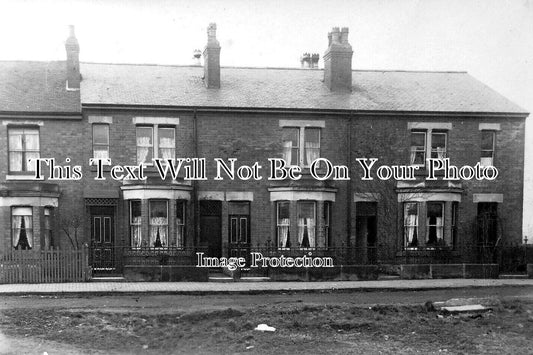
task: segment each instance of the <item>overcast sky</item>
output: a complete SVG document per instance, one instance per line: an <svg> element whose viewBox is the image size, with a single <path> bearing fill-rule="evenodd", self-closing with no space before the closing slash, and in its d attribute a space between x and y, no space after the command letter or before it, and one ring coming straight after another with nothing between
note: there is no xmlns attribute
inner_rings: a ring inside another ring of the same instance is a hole
<svg viewBox="0 0 533 355"><path fill-rule="evenodd" d="M223 0L199 1L130 0L126 1L20 1L0 0L0 60L16 59L31 60L61 60L65 58L64 42L69 24L74 24L81 49L80 56L81 61L135 63L191 64L193 49L203 49L206 41L206 27L211 22L217 22L217 35L222 47L221 60L222 66L252 66L299 67L299 56L305 52L324 53L327 43L327 32L334 26L349 27L351 43L354 49L353 68L359 69L464 70L529 111L533 111L533 0L406 0L252 1ZM525 232L533 240L533 148L533 124L528 123L528 139L526 167Z"/></svg>

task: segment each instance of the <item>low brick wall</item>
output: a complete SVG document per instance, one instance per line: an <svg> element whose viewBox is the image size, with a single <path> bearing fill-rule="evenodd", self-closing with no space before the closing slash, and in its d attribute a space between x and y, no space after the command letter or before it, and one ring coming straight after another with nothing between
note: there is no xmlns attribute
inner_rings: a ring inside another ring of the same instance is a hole
<svg viewBox="0 0 533 355"><path fill-rule="evenodd" d="M499 264L406 264L400 266L400 279L416 279L461 278L498 278L499 274Z"/></svg>
<svg viewBox="0 0 533 355"><path fill-rule="evenodd" d="M268 275L272 281L341 281L372 280L376 280L379 274L377 265L341 265L328 268L270 268L268 271Z"/></svg>
<svg viewBox="0 0 533 355"><path fill-rule="evenodd" d="M154 282L165 281L195 281L208 282L208 268L199 268L195 266L162 265L131 266L126 265L124 268L124 278L128 281L150 281Z"/></svg>

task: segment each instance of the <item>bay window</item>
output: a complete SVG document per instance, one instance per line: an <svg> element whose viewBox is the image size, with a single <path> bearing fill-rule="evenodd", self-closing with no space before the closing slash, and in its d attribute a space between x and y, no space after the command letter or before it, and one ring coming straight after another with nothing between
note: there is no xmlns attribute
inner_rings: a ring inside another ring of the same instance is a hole
<svg viewBox="0 0 533 355"><path fill-rule="evenodd" d="M185 231L186 209L186 201L182 200L178 200L176 203L176 240L172 242L171 246L175 246L179 248L184 247L185 243Z"/></svg>
<svg viewBox="0 0 533 355"><path fill-rule="evenodd" d="M297 205L298 209L298 245L303 248L314 248L316 245L316 206L315 202L309 201L298 201Z"/></svg>
<svg viewBox="0 0 533 355"><path fill-rule="evenodd" d="M404 203L404 233L405 247L418 247L418 212L419 208L418 203L414 202Z"/></svg>
<svg viewBox="0 0 533 355"><path fill-rule="evenodd" d="M278 247L283 248L288 248L291 246L290 237L290 203L287 201L283 201L281 202L277 202L276 213L277 219L276 217L277 233Z"/></svg>
<svg viewBox="0 0 533 355"><path fill-rule="evenodd" d="M445 246L443 229L444 227L444 203L440 202L428 202L426 208L427 206L426 231L426 238L427 242L426 245L441 246Z"/></svg>
<svg viewBox="0 0 533 355"><path fill-rule="evenodd" d="M142 219L141 208L141 201L137 200L131 200L130 203L130 234L131 246L134 248L140 248L142 245L142 234L141 223Z"/></svg>
<svg viewBox="0 0 533 355"><path fill-rule="evenodd" d="M149 203L149 243L150 247L161 248L168 247L168 200L150 200Z"/></svg>

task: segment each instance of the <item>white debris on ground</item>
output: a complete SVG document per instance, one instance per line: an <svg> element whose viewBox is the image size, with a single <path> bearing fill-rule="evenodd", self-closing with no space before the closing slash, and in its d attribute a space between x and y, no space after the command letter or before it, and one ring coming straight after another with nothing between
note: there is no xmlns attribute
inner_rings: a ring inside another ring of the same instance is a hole
<svg viewBox="0 0 533 355"><path fill-rule="evenodd" d="M261 331L266 332L264 331L273 332L277 329L266 324L260 324L253 330Z"/></svg>
<svg viewBox="0 0 533 355"><path fill-rule="evenodd" d="M454 306L442 307L441 309L445 311L452 312L473 312L486 311L490 309L479 304L474 304L476 305L470 305Z"/></svg>

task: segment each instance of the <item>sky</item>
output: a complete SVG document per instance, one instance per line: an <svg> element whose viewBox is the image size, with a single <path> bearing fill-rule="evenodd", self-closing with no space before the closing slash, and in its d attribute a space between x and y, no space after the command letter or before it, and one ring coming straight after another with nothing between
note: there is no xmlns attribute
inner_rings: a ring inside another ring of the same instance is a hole
<svg viewBox="0 0 533 355"><path fill-rule="evenodd" d="M202 50L206 42L206 28L211 21L217 24L217 36L222 47L221 62L223 66L273 67L300 67L300 54L307 52L323 54L327 45L327 33L334 26L350 28L349 38L354 50L353 69L450 70L466 71L528 111L533 113L533 0L340 0L274 1L242 0L168 1L164 0L48 1L0 0L0 60L65 60L64 41L67 35L67 25L74 25L80 45L80 60L88 62L173 64L193 64L192 54L195 49ZM533 243L533 125L531 117L527 122L526 138L524 233Z"/></svg>

